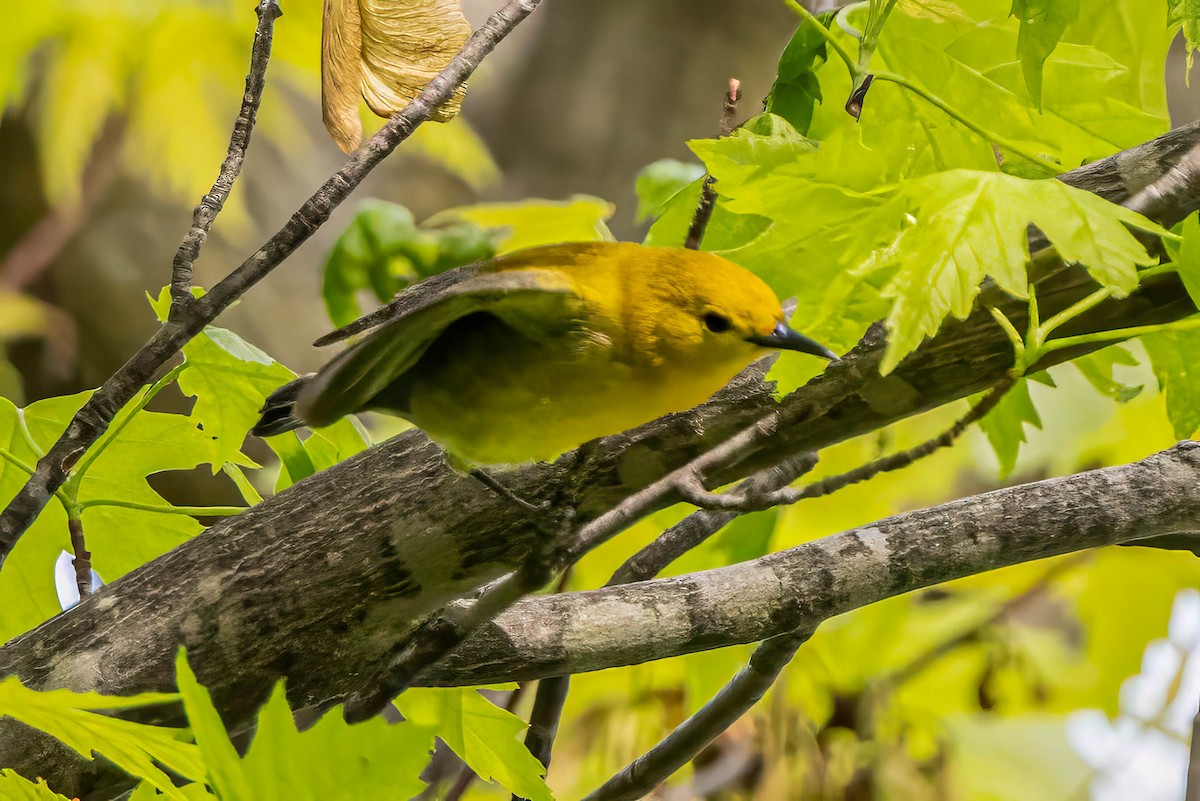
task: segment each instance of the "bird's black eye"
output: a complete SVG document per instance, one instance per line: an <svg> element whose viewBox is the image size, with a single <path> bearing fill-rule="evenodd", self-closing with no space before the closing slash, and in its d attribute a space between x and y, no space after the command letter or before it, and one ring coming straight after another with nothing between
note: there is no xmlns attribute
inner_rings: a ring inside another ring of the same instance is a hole
<svg viewBox="0 0 1200 801"><path fill-rule="evenodd" d="M732 322L726 317L717 313L710 312L705 314L703 319L704 323L709 330L715 333L720 333L728 331L732 328Z"/></svg>

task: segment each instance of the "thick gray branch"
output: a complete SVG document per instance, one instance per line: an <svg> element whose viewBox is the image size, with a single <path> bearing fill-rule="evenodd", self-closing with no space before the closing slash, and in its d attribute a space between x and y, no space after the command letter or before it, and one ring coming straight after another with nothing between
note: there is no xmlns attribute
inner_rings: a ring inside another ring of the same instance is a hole
<svg viewBox="0 0 1200 801"><path fill-rule="evenodd" d="M1192 535L1200 531L1200 443L1186 442L1135 463L1000 490L924 510L904 514L745 563L667 579L522 600L478 632L424 677L429 683L448 685L531 679L629 665L719 647L761 641L790 631L811 629L830 617L914 590L1016 564L1097 547L1165 535Z"/></svg>

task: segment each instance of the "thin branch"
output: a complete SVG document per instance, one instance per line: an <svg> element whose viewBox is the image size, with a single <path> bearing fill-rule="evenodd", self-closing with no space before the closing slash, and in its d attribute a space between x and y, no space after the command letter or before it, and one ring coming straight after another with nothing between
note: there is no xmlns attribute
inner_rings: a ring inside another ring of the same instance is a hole
<svg viewBox="0 0 1200 801"><path fill-rule="evenodd" d="M422 677L431 686L485 684L599 670L771 638L907 592L1008 566L1119 543L1135 544L1154 536L1196 536L1200 526L1200 495L1194 492L1200 469L1200 443L1184 442L1138 462L998 490L881 520L748 562L677 577L560 596L542 596L523 599Z"/></svg>
<svg viewBox="0 0 1200 801"><path fill-rule="evenodd" d="M241 107L232 132L228 149L217 178L209 192L203 196L193 212L193 221L178 250L172 265L170 318L177 318L193 299L190 290L195 263L216 218L222 209L240 173L249 144L265 85L265 74L270 60L275 20L283 14L276 0L260 0L255 10L258 18Z"/></svg>
<svg viewBox="0 0 1200 801"><path fill-rule="evenodd" d="M702 183L701 197L696 208L683 246L689 249L698 250L715 206L716 194L714 189L715 179L711 175L706 174ZM733 131L737 105L741 93L739 80L731 77L728 89L724 96L720 126L721 136L727 136Z"/></svg>
<svg viewBox="0 0 1200 801"><path fill-rule="evenodd" d="M740 81L736 78L730 78L728 89L723 98L722 113L719 125L722 136L728 136L733 132L738 102L741 96Z"/></svg>
<svg viewBox="0 0 1200 801"><path fill-rule="evenodd" d="M623 563L605 585L612 586L650 579L679 557L701 544L742 513L734 511L712 511L702 510L693 513L666 531ZM569 689L570 675L540 679L525 741L526 747L545 767L549 769L556 734ZM762 471L739 484L749 493L765 492L787 485L815 467L817 459L815 454L804 454ZM515 795L513 801L521 801Z"/></svg>
<svg viewBox="0 0 1200 801"><path fill-rule="evenodd" d="M624 562L605 585L612 586L652 579L668 565L703 542L744 512L736 510L701 510L693 513L667 530ZM756 496L785 486L811 471L817 464L816 454L803 454L760 472L740 483L734 492L750 496Z"/></svg>
<svg viewBox="0 0 1200 801"><path fill-rule="evenodd" d="M630 801L643 797L696 756L758 701L814 630L806 629L796 633L783 635L761 643L746 667L697 713L649 751L629 765L588 796L586 801ZM1007 380L994 388L949 429L940 435L904 452L880 459L852 471L817 482L799 491L773 490L748 486L755 480L750 478L722 498L737 497L747 501L794 497L798 500L827 494L885 471L906 466L950 444L972 424L990 411L1012 385L1013 380ZM704 524L731 520L739 511L727 509L722 512L697 512L714 516L692 526L700 533L709 527ZM756 477L759 484L768 484L772 479ZM710 496L698 482L694 485L705 496ZM692 471L685 480L697 478L698 474ZM808 468L816 462L810 458Z"/></svg>
<svg viewBox="0 0 1200 801"><path fill-rule="evenodd" d="M451 62L421 93L350 156L345 165L294 213L286 225L212 290L160 328L143 347L99 388L76 414L61 437L38 464L35 473L0 515L0 566L56 490L66 479L67 471L108 426L117 413L168 359L225 309L287 258L329 218L333 211L369 173L463 84L489 52L540 4L540 0L511 0L475 31Z"/></svg>
<svg viewBox="0 0 1200 801"><path fill-rule="evenodd" d="M570 688L570 675L540 679L530 715L529 724L525 739L525 745L534 757L548 770L551 763L553 748L563 710ZM511 801L526 801L514 794Z"/></svg>
<svg viewBox="0 0 1200 801"><path fill-rule="evenodd" d="M92 590L92 572L91 553L87 550L82 522L77 510L72 512L68 511L68 526L72 548L74 555L72 562L75 571L77 588L81 600L88 597Z"/></svg>
<svg viewBox="0 0 1200 801"><path fill-rule="evenodd" d="M907 450L881 458L847 472L826 478L801 488L786 488L756 495L746 494L738 489L722 494L712 493L703 488L702 473L694 470L682 473L677 482L677 487L687 501L702 508L741 511L756 511L780 505L791 505L802 500L828 495L849 485L867 480L881 473L902 469L935 452L954 443L971 425L981 419L996 406L1016 381L1012 376L1008 376L990 390L946 431Z"/></svg>
<svg viewBox="0 0 1200 801"><path fill-rule="evenodd" d="M812 630L803 630L773 638L760 644L745 667L708 703L651 749L585 797L584 801L631 801L642 798L691 760L762 698L786 665L790 662L801 645L811 637Z"/></svg>

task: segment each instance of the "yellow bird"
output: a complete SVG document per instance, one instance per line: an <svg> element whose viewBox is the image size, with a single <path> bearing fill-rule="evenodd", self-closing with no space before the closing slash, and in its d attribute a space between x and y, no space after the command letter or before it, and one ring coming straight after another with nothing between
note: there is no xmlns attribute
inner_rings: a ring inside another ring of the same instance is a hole
<svg viewBox="0 0 1200 801"><path fill-rule="evenodd" d="M283 386L268 398L253 433L265 437L304 425L325 426L350 413L372 410L398 415L419 426L457 458L478 464L507 464L550 459L575 446L699 404L772 349L788 349L836 360L830 350L789 328L775 293L754 274L716 255L679 248L648 247L630 243L592 242L533 247L435 276L401 293L391 305L317 342L322 345L376 326L369 334L316 372Z"/></svg>

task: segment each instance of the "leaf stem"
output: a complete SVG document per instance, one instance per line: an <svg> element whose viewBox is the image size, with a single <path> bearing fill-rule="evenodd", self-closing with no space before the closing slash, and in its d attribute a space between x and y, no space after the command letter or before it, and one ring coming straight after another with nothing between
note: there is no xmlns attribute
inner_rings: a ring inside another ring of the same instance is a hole
<svg viewBox="0 0 1200 801"><path fill-rule="evenodd" d="M109 428L93 447L84 454L71 472L68 482L77 484L95 461L133 419L161 390L174 381L187 366L184 362L171 369L122 410Z"/></svg>
<svg viewBox="0 0 1200 801"><path fill-rule="evenodd" d="M858 80L859 70L856 60L836 39L831 31L809 10L796 0L784 0L786 5L815 27L816 31L834 51L845 64L853 79Z"/></svg>
<svg viewBox="0 0 1200 801"><path fill-rule="evenodd" d="M249 507L227 506L178 506L150 504L114 499L100 498L87 500L78 504L81 510L96 507L115 507L166 514L184 515L196 517L221 516L229 516L238 514L244 511Z"/></svg>
<svg viewBox="0 0 1200 801"><path fill-rule="evenodd" d="M1013 324L1001 310L995 307L988 307L990 312L1009 340L1013 347L1016 367L1023 375L1025 364L1025 358L1026 352L1024 339Z"/></svg>
<svg viewBox="0 0 1200 801"><path fill-rule="evenodd" d="M980 126L965 117L939 97L901 75L889 72L879 72L874 74L874 80L893 83L912 92L940 110L979 136L1012 152L1032 163L1048 177L1056 171L1054 167L1044 159L1006 138Z"/></svg>
<svg viewBox="0 0 1200 801"><path fill-rule="evenodd" d="M7 461L19 469L32 476L35 472L35 468L22 460L7 450L0 449L0 459ZM64 508L69 513L73 504L61 488L54 492L54 496L61 502Z"/></svg>
<svg viewBox="0 0 1200 801"><path fill-rule="evenodd" d="M1173 322L1117 329L1057 339L1046 343L1042 348L1042 355L1066 348L1082 345L1127 339L1166 331L1183 330L1189 330L1200 327L1200 315Z"/></svg>
<svg viewBox="0 0 1200 801"><path fill-rule="evenodd" d="M1115 288L1107 287L1101 289L1082 299L1061 312L1053 316L1040 326L1040 342L1044 343L1051 333L1065 323L1088 311L1114 294Z"/></svg>

